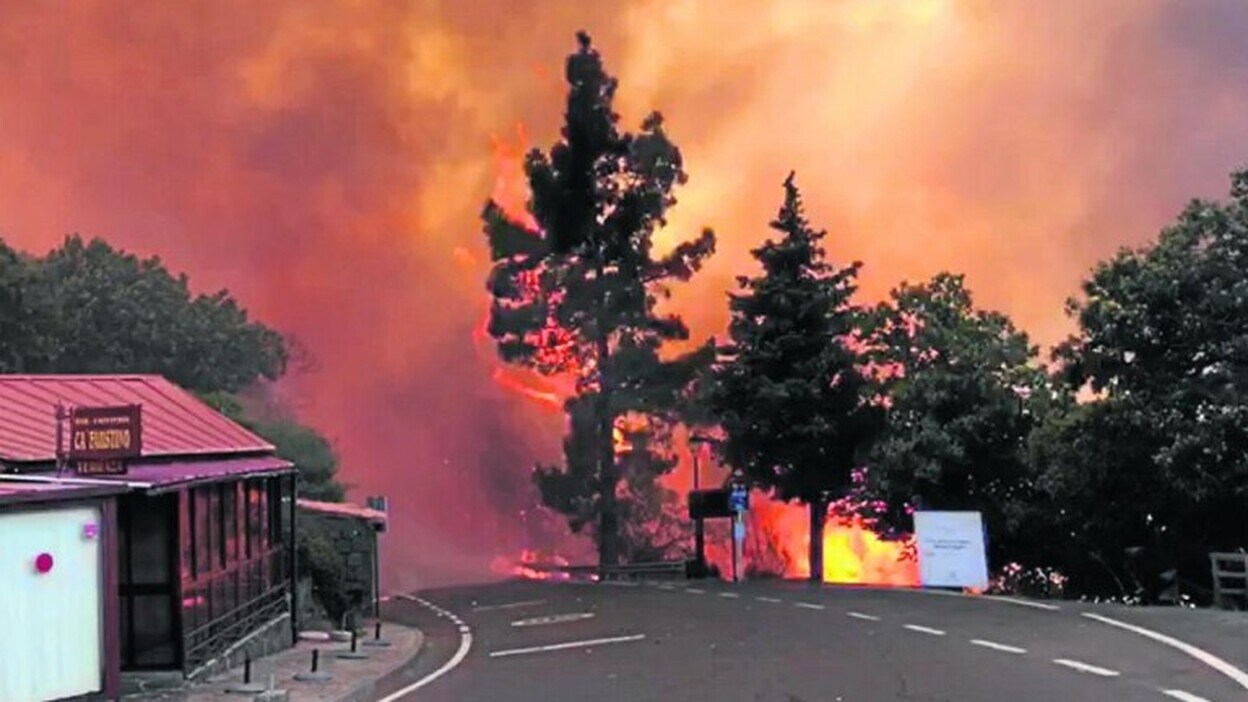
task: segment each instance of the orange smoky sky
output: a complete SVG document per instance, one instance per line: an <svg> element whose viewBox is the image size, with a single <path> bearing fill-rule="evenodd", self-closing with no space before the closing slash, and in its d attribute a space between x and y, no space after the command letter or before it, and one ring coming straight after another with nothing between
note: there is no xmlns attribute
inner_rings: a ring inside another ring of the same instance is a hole
<svg viewBox="0 0 1248 702"><path fill-rule="evenodd" d="M1248 5L1238 0L780 0L524 1L205 0L136 2L8 0L0 5L0 235L17 248L43 253L70 231L103 238L137 253L160 255L201 289L230 288L258 317L296 337L316 361L281 386L303 417L336 440L355 498L384 491L392 497L396 523L386 542L391 583L421 585L483 573L491 557L533 545L535 528L518 515L532 500L526 474L536 458L557 458L559 419L491 382L491 350L472 341L484 307L485 252L477 215L493 184L492 138L513 139L518 123L542 146L556 137L561 106L562 62L578 29L590 30L621 83L618 108L630 126L653 107L663 111L692 176L663 238L687 237L708 224L720 234L719 252L701 277L678 292L677 304L701 337L723 330L723 295L734 275L749 271L748 249L763 240L787 170L796 168L813 222L828 229L831 256L865 261L863 295L877 297L898 282L949 269L966 272L981 304L1006 311L1044 344L1070 331L1060 306L1092 264L1121 245L1146 242L1190 197L1222 194L1228 172L1248 159Z"/></svg>

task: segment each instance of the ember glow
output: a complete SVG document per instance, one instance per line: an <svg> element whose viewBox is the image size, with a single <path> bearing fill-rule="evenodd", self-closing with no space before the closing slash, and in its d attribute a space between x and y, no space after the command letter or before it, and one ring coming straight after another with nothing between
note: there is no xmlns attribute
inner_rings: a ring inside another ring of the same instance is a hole
<svg viewBox="0 0 1248 702"><path fill-rule="evenodd" d="M1226 174L1248 157L1248 101L1244 97L1248 4L1175 0L825 0L600 0L387 3L380 0L201 0L132 2L5 0L0 9L0 235L20 249L42 254L69 232L102 237L137 254L157 254L201 291L227 287L255 314L299 339L312 361L278 388L302 416L335 440L354 499L381 492L392 497L394 538L382 539L388 586L429 586L487 574L492 556L536 543L545 530L516 516L534 500L528 476L535 459L559 455L558 388L507 369L473 348L488 264L477 215L493 184L491 133L515 143L515 123L530 125L532 144L554 141L563 105L561 64L579 28L590 31L620 83L618 110L629 127L657 107L692 176L669 223L674 239L714 226L720 251L674 301L698 339L723 331L726 313L721 294L751 268L748 251L766 235L786 172L797 169L812 222L831 231L827 244L836 261L865 260L863 294L876 297L903 279L918 280L945 268L964 273L980 304L1008 312L1041 343L1055 342L1070 330L1061 303L1096 259L1148 239L1192 196L1223 194Z"/></svg>

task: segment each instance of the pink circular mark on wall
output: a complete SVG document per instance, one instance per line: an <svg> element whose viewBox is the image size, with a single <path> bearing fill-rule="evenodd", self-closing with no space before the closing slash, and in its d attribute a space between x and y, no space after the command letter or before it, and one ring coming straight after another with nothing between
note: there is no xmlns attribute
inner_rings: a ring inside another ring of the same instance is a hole
<svg viewBox="0 0 1248 702"><path fill-rule="evenodd" d="M36 571L40 574L46 574L51 570L54 564L54 560L51 554L45 552L38 555L35 560Z"/></svg>

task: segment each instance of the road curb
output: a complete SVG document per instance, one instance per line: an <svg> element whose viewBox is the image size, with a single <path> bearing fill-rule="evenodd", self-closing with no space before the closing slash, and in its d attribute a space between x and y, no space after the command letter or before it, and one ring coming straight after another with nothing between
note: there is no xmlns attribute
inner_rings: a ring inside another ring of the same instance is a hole
<svg viewBox="0 0 1248 702"><path fill-rule="evenodd" d="M378 685L416 663L425 649L426 638L422 630L412 627L408 627L414 629L416 640L413 652L405 659L397 663L381 674L371 679L362 681L345 694L336 698L332 702L370 702L375 698Z"/></svg>

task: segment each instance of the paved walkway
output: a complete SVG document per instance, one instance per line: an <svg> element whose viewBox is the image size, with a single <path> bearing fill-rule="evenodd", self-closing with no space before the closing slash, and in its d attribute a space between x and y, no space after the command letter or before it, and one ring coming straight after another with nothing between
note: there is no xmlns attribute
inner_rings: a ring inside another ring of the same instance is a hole
<svg viewBox="0 0 1248 702"><path fill-rule="evenodd" d="M301 641L297 647L252 662L252 682L268 687L271 675L276 689L288 690L290 702L366 702L373 699L373 689L376 682L413 661L423 645L423 636L419 630L387 622L382 636L392 644L386 648L358 646L358 650L370 656L364 660L337 659L336 653L350 650L350 643ZM227 688L242 681L243 669L239 667L210 680L187 688L124 698L127 702L134 700L159 700L163 702L246 702L255 696L229 693ZM332 680L323 683L301 682L292 679L296 673L309 671L313 649L320 649L319 670L331 674Z"/></svg>

